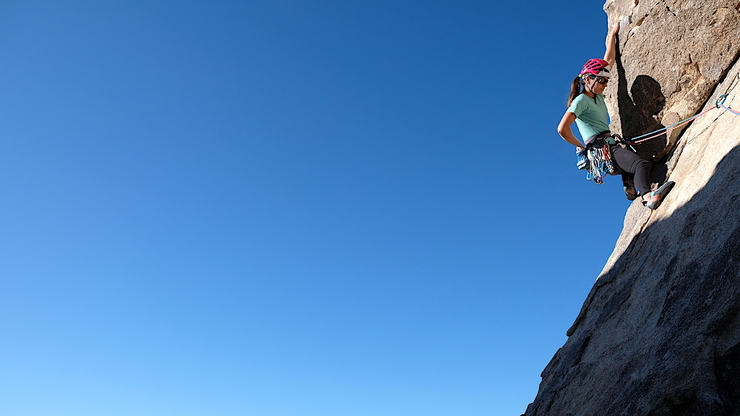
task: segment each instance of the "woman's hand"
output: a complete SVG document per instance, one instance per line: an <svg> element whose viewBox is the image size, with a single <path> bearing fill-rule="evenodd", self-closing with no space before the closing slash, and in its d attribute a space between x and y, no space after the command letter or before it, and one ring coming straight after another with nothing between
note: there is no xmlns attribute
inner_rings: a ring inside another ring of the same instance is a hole
<svg viewBox="0 0 740 416"><path fill-rule="evenodd" d="M620 26L620 21L617 21L617 22L613 27L609 34L609 36L616 36L618 33Z"/></svg>

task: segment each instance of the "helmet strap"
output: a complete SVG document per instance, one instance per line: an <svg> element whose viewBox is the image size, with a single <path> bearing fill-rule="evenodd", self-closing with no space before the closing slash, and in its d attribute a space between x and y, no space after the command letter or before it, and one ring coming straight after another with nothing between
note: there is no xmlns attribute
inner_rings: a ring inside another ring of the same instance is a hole
<svg viewBox="0 0 740 416"><path fill-rule="evenodd" d="M591 80L591 81L590 85L588 81L591 78L587 75L581 77L582 83L584 85L584 89L594 95L594 100L596 95L593 90L593 86L596 82L595 80Z"/></svg>

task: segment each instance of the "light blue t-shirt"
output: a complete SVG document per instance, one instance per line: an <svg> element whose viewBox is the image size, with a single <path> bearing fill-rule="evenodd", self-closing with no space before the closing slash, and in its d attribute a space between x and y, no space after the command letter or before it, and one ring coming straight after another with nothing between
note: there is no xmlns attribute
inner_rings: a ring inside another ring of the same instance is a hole
<svg viewBox="0 0 740 416"><path fill-rule="evenodd" d="M584 141L592 137L609 130L608 119L608 112L603 95L596 95L595 99L587 96L586 94L579 94L573 101L567 111L576 114L576 123L579 130Z"/></svg>

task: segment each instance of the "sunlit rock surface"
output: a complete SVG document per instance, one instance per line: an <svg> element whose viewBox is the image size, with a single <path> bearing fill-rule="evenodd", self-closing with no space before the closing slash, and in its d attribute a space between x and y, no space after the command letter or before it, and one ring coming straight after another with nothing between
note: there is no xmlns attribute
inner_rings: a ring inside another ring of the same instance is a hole
<svg viewBox="0 0 740 416"><path fill-rule="evenodd" d="M662 137L664 149L650 151L655 155L666 154L662 175L678 183L659 209L651 212L636 202L628 209L622 234L569 332L569 339L543 371L539 392L525 415L649 415L740 415L740 117L715 108L677 135L672 146ZM685 118L713 106L720 95L729 94L725 104L740 110L740 32L740 1L659 1L613 0L604 5L612 22L623 19L619 42L622 54L618 91L612 91L613 129L625 131L635 114L635 95L644 94L639 100L656 104L655 90L663 96L662 108L653 119L659 124L668 125L667 117ZM655 91L635 93L644 87Z"/></svg>
<svg viewBox="0 0 740 416"><path fill-rule="evenodd" d="M620 21L618 74L617 87L608 88L606 93L612 117L612 130L630 138L673 124L697 113L714 91L719 81L723 79L740 51L740 14L737 0L616 0L608 1L604 7L609 16L610 26ZM657 138L639 147L638 151L645 158L661 159L672 149L681 132L680 128L666 137Z"/></svg>

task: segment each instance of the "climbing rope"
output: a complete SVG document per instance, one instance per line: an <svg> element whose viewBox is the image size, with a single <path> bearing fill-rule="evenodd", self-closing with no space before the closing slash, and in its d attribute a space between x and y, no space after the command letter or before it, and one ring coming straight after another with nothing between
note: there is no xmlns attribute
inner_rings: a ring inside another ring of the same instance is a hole
<svg viewBox="0 0 740 416"><path fill-rule="evenodd" d="M631 139L624 139L629 145L638 144L669 133L674 130L706 114L715 109L723 109L736 115L740 116L740 113L733 109L724 105L724 103L727 98L727 93L719 97L715 102L715 106L708 109L696 115L671 125Z"/></svg>
<svg viewBox="0 0 740 416"><path fill-rule="evenodd" d="M603 179L608 175L616 174L619 170L617 166L613 163L609 146L605 141L603 137L599 137L590 143L584 148L576 153L578 160L577 165L578 169L586 170L586 179L593 181L597 184L603 184ZM715 109L722 109L736 115L740 116L740 112L724 105L727 98L727 93L719 97L715 102L715 106L709 108L698 114L671 125L631 139L622 139L617 135L612 135L620 142L624 142L629 145L638 144L666 134L706 114Z"/></svg>
<svg viewBox="0 0 740 416"><path fill-rule="evenodd" d="M674 130L702 116L715 109L717 107L711 107L701 113L671 125L637 137L630 139L625 139L626 142L630 144L638 144L669 133Z"/></svg>

